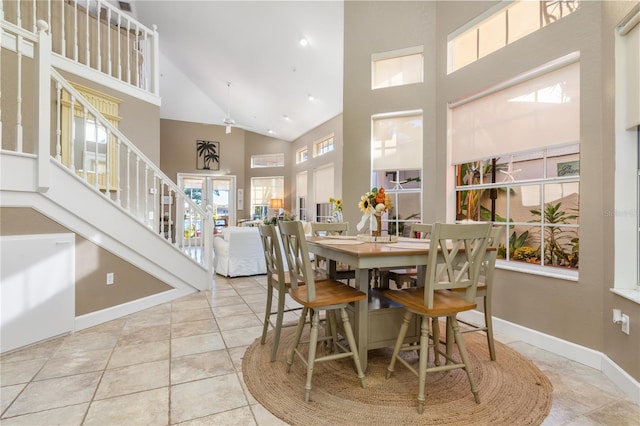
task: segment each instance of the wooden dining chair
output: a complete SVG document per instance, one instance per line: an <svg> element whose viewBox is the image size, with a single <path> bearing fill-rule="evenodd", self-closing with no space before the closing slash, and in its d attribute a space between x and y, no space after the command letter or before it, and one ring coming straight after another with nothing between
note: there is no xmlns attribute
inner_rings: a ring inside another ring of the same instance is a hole
<svg viewBox="0 0 640 426"><path fill-rule="evenodd" d="M322 257L315 256L316 268L322 270L328 274L331 278L339 280L346 280L348 284L351 279L355 279L355 270L339 262L332 262ZM335 222L331 223L313 222L311 224L312 236L340 236L347 235L349 228L349 222ZM324 267L320 267L321 263L325 265Z"/></svg>
<svg viewBox="0 0 640 426"><path fill-rule="evenodd" d="M476 404L480 402L480 397L472 377L468 354L456 319L457 313L474 309L479 272L484 258L492 224L447 224L435 223L432 229L425 282L423 287L384 291L385 297L404 306L406 310L387 373L387 379L392 375L397 360L419 377L418 414L424 411L426 374L430 372L445 371L460 368L465 369ZM429 344L429 319L435 319L446 317L460 354L460 360L454 359L451 354L440 350L440 346L435 328L439 327L435 321L433 345L436 360L441 355L447 359L447 364L427 367ZM419 351L419 368L417 372L399 353L406 350L416 351L416 345L402 345L414 314L421 317L421 331ZM464 288L464 295L449 290L455 288Z"/></svg>
<svg viewBox="0 0 640 426"><path fill-rule="evenodd" d="M264 323L261 339L261 344L265 344L269 325L274 329L274 336L270 361L275 361L279 344L284 314L290 312L302 310L302 306L288 309L285 309L286 296L289 288L291 287L291 276L285 267L286 259L283 258L283 253L278 230L274 225L259 225L259 231L263 247L267 272L267 294ZM274 312L272 308L274 289L277 291L277 308ZM316 280L326 278L325 274L314 271ZM272 315L276 315L276 319L275 324L271 319Z"/></svg>
<svg viewBox="0 0 640 426"><path fill-rule="evenodd" d="M365 300L367 295L339 281L328 278L320 280L315 279L309 256L308 249L302 225L299 221L283 221L278 224L282 238L291 278L291 286L288 292L294 300L304 307L296 331L294 341L288 352L287 363L288 373L297 354L307 366L307 374L305 388L305 401L309 401L312 385L312 377L315 363L349 357L353 359L361 386L364 387L364 377L352 328L345 308L350 303ZM342 321L344 333L349 347L345 347L332 333L337 333L337 327L326 326L324 336L319 335L320 311L325 311L327 319L338 310ZM310 332L308 352L306 356L298 349L308 313L310 317ZM334 349L331 354L320 356L316 354L318 342L336 342L330 346Z"/></svg>
<svg viewBox="0 0 640 426"><path fill-rule="evenodd" d="M476 297L483 299L484 317L484 325L473 323L459 319L457 321L470 327L462 330L462 333L481 331L485 331L491 360L495 362L496 356L492 323L492 305L491 301L492 297L493 278L497 256L497 251L504 228L501 226L492 228L487 246L492 250L487 250L480 272L478 282ZM462 289L454 289L458 292L465 291Z"/></svg>

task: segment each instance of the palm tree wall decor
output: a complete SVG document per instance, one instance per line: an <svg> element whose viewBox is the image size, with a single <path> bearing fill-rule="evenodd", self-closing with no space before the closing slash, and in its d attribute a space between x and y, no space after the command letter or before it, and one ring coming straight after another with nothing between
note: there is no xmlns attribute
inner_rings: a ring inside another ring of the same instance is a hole
<svg viewBox="0 0 640 426"><path fill-rule="evenodd" d="M196 147L197 154L196 163L196 169L203 170L220 170L219 155L219 142L206 141L202 140L197 140ZM198 160L202 157L202 163Z"/></svg>

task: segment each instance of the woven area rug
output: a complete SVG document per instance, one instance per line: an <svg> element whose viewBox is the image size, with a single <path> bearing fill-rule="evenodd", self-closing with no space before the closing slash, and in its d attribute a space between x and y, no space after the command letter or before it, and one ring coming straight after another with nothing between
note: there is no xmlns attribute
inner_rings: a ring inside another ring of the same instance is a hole
<svg viewBox="0 0 640 426"><path fill-rule="evenodd" d="M418 378L398 362L390 379L384 378L393 348L369 350L369 363L365 376L366 389L361 388L351 359L315 363L310 403L304 402L304 386L306 378L306 366L297 356L290 373L286 373L286 351L293 339L295 327L282 329L281 341L276 361L269 362L273 335L270 331L266 345L260 345L260 338L247 348L242 361L243 376L249 390L256 400L277 417L292 425L539 425L550 412L553 388L549 380L533 363L505 345L496 342L497 361L490 361L485 335L481 333L466 333L464 337L473 367L472 373L479 390L481 404L475 404L465 372L461 369L427 374L425 411L421 416L417 412ZM414 361L417 369L417 353L412 351L405 354L407 360Z"/></svg>

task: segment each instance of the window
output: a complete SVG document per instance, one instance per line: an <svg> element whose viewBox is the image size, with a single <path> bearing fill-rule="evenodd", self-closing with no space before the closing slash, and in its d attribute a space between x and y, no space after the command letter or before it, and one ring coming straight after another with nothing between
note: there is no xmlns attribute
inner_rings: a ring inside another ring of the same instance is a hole
<svg viewBox="0 0 640 426"><path fill-rule="evenodd" d="M93 185L97 176L99 189L112 191L116 190L118 183L118 164L117 145L115 139L97 119L73 100L73 121L71 117L72 100L69 92L63 90L61 94L61 162L81 177L86 176L88 182ZM72 83L73 87L113 125L117 129L119 120L118 112L120 100L89 88Z"/></svg>
<svg viewBox="0 0 640 426"><path fill-rule="evenodd" d="M251 168L281 167L284 167L284 153L278 154L271 154L251 155Z"/></svg>
<svg viewBox="0 0 640 426"><path fill-rule="evenodd" d="M321 222L327 222L331 214L331 204L329 203L329 199L334 196L334 168L332 164L329 166L314 170L314 196L316 221Z"/></svg>
<svg viewBox="0 0 640 426"><path fill-rule="evenodd" d="M423 56L424 46L418 46L405 49L390 51L392 52L377 53L372 55L372 89L377 89L405 85L415 83L422 83L423 79L424 61Z"/></svg>
<svg viewBox="0 0 640 426"><path fill-rule="evenodd" d="M308 174L306 171L299 173L296 177L296 185L297 203L297 207L298 215L299 220L308 220L306 201L307 199L307 178Z"/></svg>
<svg viewBox="0 0 640 426"><path fill-rule="evenodd" d="M334 150L334 136L332 135L328 137L315 143L314 144L314 157L320 156L325 154Z"/></svg>
<svg viewBox="0 0 640 426"><path fill-rule="evenodd" d="M580 4L580 0L534 1L526 1L521 0L510 3L506 6L502 3L491 9L466 25L450 34L448 38L448 73L453 72L523 37L572 13L578 9Z"/></svg>
<svg viewBox="0 0 640 426"><path fill-rule="evenodd" d="M616 69L615 82L615 166L614 170L615 182L615 209L603 212L608 216L613 216L615 222L614 231L615 251L614 266L614 285L613 292L640 303L640 138L640 92L637 85L640 80L640 24L640 5L637 5L619 27L616 37L615 64ZM633 157L637 161L628 161Z"/></svg>
<svg viewBox="0 0 640 426"><path fill-rule="evenodd" d="M252 220L259 220L268 217L269 201L273 198L284 198L284 177L280 176L274 177L259 177L251 178L251 204Z"/></svg>
<svg viewBox="0 0 640 426"><path fill-rule="evenodd" d="M307 161L308 159L308 151L307 146L296 151L296 164L299 164Z"/></svg>
<svg viewBox="0 0 640 426"><path fill-rule="evenodd" d="M580 105L580 67L577 54L572 54L529 72L526 81L519 77L498 87L452 106L450 123L452 163L455 169L455 220L490 221L507 227L504 240L500 245L498 257L510 262L518 261L549 267L562 267L561 277L576 278L579 261Z"/></svg>
<svg viewBox="0 0 640 426"><path fill-rule="evenodd" d="M385 189L392 201L393 206L390 211L382 215L382 229L393 235L402 235L406 225L414 221L420 222L422 189L421 185L423 126L422 111L418 110L376 115L372 117L372 140L371 144L372 172L372 186Z"/></svg>
<svg viewBox="0 0 640 426"><path fill-rule="evenodd" d="M373 186L380 188L385 188L385 192L390 198L392 202L392 207L386 216L382 226L383 230L386 229L389 235L405 236L409 236L411 224L421 222L422 191L421 180L421 170L384 170L373 173Z"/></svg>

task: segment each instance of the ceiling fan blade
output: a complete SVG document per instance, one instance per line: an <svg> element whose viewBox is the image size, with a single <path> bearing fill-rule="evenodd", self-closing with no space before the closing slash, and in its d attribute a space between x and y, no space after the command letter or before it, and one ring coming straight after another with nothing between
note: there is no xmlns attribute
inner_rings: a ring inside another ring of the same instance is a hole
<svg viewBox="0 0 640 426"><path fill-rule="evenodd" d="M232 125L228 124L226 126L225 132L226 134L230 134L231 132L231 126Z"/></svg>

